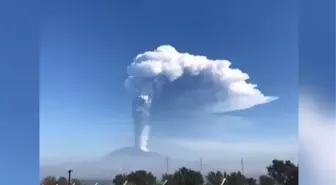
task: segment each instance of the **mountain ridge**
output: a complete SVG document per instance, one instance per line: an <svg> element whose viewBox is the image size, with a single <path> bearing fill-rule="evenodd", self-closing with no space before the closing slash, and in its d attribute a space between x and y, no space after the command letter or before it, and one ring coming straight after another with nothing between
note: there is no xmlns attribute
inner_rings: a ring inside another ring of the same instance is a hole
<svg viewBox="0 0 336 185"><path fill-rule="evenodd" d="M158 177L167 172L171 173L183 166L195 170L200 170L200 160L186 159L181 159L169 158L169 170L167 166L167 156L151 151L147 152L137 148L131 147L124 147L113 151L112 151L101 157L93 160L78 162L71 162L54 165L41 165L40 170L40 174L41 178L48 176L67 176L67 169L70 168L74 170L73 175L74 178L83 179L113 179L116 174L127 173L137 170L143 170L150 171ZM232 171L236 171L240 170L240 160L235 161L223 159L207 159L202 165L203 172L205 173L211 170ZM259 170L255 170L251 169L253 174L261 174L261 169L263 169L266 164L257 164ZM244 171L249 171L248 166L253 165L252 163L247 163L246 170Z"/></svg>

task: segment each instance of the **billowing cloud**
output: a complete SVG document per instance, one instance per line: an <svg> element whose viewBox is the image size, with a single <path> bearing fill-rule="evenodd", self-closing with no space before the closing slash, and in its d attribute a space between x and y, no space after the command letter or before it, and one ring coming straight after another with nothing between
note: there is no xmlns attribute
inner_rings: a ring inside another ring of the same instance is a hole
<svg viewBox="0 0 336 185"><path fill-rule="evenodd" d="M306 94L300 94L299 117L299 125L300 147L300 181L303 184L312 185L319 184L330 185L336 183L336 176L335 178L336 170L336 158L335 160L336 152L336 143L335 145L336 137L335 112L326 109L317 96L312 96L312 94L306 92Z"/></svg>
<svg viewBox="0 0 336 185"><path fill-rule="evenodd" d="M154 51L147 51L136 56L134 60L127 68L128 76L125 81L125 86L132 94L132 105L135 141L135 145L141 149L147 151L147 147L150 129L152 114L162 118L175 117L185 117L189 115L194 115L205 112L209 113L235 111L251 108L257 105L268 103L278 98L277 97L267 96L257 89L255 84L248 83L249 76L240 70L231 68L231 63L226 60L215 60L209 59L205 56L194 55L187 53L180 53L174 47L167 45L157 47Z"/></svg>
<svg viewBox="0 0 336 185"><path fill-rule="evenodd" d="M152 51L147 51L136 56L133 62L129 65L128 70L129 77L126 80L126 85L128 89L135 94L152 94L155 102L155 96L162 96L160 98L175 102L183 106L197 103L201 104L207 102L207 110L214 112L223 112L247 109L262 104L268 103L278 98L271 96L265 96L261 91L257 89L257 85L247 82L249 75L238 69L231 68L231 63L227 60L213 60L205 56L195 55L187 53L182 53L178 51L173 47L169 45L163 45ZM175 86L179 90L186 90L178 94L174 93L167 93L170 87ZM166 95L172 96L173 98L167 98Z"/></svg>

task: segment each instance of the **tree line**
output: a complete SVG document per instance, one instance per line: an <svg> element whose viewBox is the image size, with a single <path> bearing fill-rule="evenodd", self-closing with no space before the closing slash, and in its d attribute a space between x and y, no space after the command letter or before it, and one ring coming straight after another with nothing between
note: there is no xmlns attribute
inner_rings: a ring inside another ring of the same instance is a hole
<svg viewBox="0 0 336 185"><path fill-rule="evenodd" d="M199 171L195 171L186 167L182 167L171 174L163 174L161 178L154 176L152 172L150 172L143 170L134 171L127 174L117 174L111 182L115 185L123 185L127 181L129 185L162 185L163 182L166 181L165 185L220 185L225 177L226 180L224 185L298 185L298 174L299 166L295 164L288 160L287 161L274 159L270 165L266 167L267 174L259 176L260 177L256 179L251 177L247 177L239 171L230 173L218 171L210 171L204 177ZM56 177L48 176L42 180L41 184L48 185L68 185L68 180L64 177L59 177L57 180ZM76 179L72 179L71 184L75 183L75 185L85 185L80 180Z"/></svg>

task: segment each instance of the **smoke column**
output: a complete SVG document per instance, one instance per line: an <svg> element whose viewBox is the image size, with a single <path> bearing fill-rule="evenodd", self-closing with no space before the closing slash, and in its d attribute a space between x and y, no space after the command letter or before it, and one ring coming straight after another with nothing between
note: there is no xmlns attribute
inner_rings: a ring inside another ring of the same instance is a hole
<svg viewBox="0 0 336 185"><path fill-rule="evenodd" d="M224 60L213 60L209 59L205 56L201 56L178 52L174 47L167 45L163 45L152 51L148 51L137 55L132 63L127 67L128 76L125 82L125 86L132 94L133 99L132 102L134 128L135 146L145 151L148 151L147 142L149 138L150 126L150 111L153 98L157 95L162 86L162 79L172 82L179 78L184 74L195 76L202 74L206 76L211 83L216 84L219 90L212 95L219 101L212 107L214 112L223 112L247 109L260 104L266 104L278 98L276 97L264 96L256 87L256 85L246 82L249 78L248 74L244 73L238 69L232 69L230 61Z"/></svg>
<svg viewBox="0 0 336 185"><path fill-rule="evenodd" d="M140 95L133 98L132 106L132 110L134 126L134 133L135 147L139 148L144 151L148 151L147 144L148 139L150 130L149 123L150 113L149 111L151 103L151 96L147 95Z"/></svg>

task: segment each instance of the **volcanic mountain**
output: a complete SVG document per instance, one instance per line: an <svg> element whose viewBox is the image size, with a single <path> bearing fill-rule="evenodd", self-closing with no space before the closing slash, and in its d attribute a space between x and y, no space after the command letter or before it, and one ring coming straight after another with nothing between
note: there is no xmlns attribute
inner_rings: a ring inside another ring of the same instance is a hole
<svg viewBox="0 0 336 185"><path fill-rule="evenodd" d="M45 165L41 166L41 176L56 175L65 175L66 169L70 168L74 170L74 175L76 174L77 177L86 178L112 178L115 174L124 173L136 170L148 170L153 172L157 172L162 173L165 169L165 159L166 157L155 152L148 151L144 151L136 147L125 147L113 151L102 157L95 160L86 161L78 162L70 162L64 163L57 165Z"/></svg>

